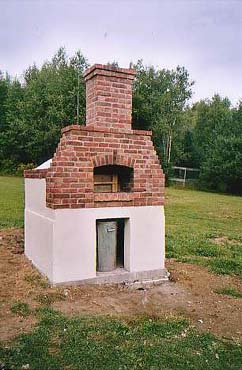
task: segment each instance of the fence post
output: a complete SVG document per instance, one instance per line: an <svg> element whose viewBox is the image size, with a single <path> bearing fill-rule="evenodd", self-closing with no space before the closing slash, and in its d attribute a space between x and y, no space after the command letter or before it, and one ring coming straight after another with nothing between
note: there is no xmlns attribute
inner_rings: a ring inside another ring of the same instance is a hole
<svg viewBox="0 0 242 370"><path fill-rule="evenodd" d="M185 167L184 174L183 183L183 187L185 187L186 180L186 176L187 170Z"/></svg>

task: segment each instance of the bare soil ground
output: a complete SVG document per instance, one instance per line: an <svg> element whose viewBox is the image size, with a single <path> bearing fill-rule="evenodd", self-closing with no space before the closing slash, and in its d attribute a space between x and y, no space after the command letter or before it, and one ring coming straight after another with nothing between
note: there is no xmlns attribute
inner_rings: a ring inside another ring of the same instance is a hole
<svg viewBox="0 0 242 370"><path fill-rule="evenodd" d="M119 285L99 286L50 287L47 282L37 271L26 258L23 253L23 231L20 229L0 230L0 341L10 340L20 333L30 331L38 321L33 314L26 317L12 313L11 308L16 302L25 302L33 309L44 304L49 304L54 308L68 315L112 315L130 317L140 315L145 315L165 317L182 315L190 320L195 326L219 336L237 340L242 340L242 325L241 314L242 308L241 299L217 294L215 290L230 285L241 291L242 283L238 277L211 274L206 268L191 264L179 263L174 260L167 260L166 266L171 273L171 280L158 286L139 288L132 286Z"/></svg>

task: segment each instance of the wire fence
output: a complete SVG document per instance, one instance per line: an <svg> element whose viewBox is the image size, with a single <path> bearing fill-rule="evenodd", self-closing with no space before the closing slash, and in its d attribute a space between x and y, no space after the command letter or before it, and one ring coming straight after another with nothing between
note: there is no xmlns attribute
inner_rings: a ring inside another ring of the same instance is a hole
<svg viewBox="0 0 242 370"><path fill-rule="evenodd" d="M194 182L198 179L200 170L198 169L185 167L173 166L171 172L171 176L170 174L169 180L175 183L181 183L185 188L186 183L190 182L188 183Z"/></svg>

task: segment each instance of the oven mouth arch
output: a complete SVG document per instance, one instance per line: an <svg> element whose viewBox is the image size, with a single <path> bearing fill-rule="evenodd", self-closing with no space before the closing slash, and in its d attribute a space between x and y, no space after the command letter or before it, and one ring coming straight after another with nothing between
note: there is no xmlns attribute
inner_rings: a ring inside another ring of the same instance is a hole
<svg viewBox="0 0 242 370"><path fill-rule="evenodd" d="M94 189L94 193L128 193L133 191L133 169L132 167L116 165L106 165L102 166L94 167L93 172Z"/></svg>
<svg viewBox="0 0 242 370"><path fill-rule="evenodd" d="M111 165L117 165L134 168L135 164L135 159L127 155L128 156L125 156L121 154L117 154L117 150L114 150L112 153L104 155L98 155L93 157L92 159L93 167L97 167Z"/></svg>

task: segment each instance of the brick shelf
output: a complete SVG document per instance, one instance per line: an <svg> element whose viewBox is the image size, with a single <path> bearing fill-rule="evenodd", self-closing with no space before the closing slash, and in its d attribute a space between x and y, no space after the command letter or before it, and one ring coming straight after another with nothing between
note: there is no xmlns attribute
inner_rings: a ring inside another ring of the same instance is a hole
<svg viewBox="0 0 242 370"><path fill-rule="evenodd" d="M30 170L25 170L24 173L24 177L27 178L35 178L37 179L46 178L47 173L47 169L28 169Z"/></svg>
<svg viewBox="0 0 242 370"><path fill-rule="evenodd" d="M118 192L116 193L94 193L94 202L103 202L116 201L129 202L133 200L133 193L131 192Z"/></svg>

